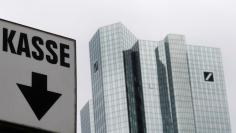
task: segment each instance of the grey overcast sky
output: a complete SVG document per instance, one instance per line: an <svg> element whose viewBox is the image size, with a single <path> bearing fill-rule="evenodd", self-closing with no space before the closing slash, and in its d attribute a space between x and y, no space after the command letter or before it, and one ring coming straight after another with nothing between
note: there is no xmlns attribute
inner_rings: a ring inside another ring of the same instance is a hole
<svg viewBox="0 0 236 133"><path fill-rule="evenodd" d="M89 53L88 44L90 39L99 27L117 22L121 22L140 39L151 40L162 40L167 33L177 33L186 35L187 44L211 46L221 48L222 52L227 89L229 108L231 120L232 133L236 132L236 104L233 103L236 101L236 83L235 79L236 71L236 62L234 58L236 57L236 0L36 0L1 0L0 18L30 26L58 34L76 39L77 43L78 92L78 114L83 105L91 98L90 68L89 63ZM78 115L78 133L80 133L80 118Z"/></svg>

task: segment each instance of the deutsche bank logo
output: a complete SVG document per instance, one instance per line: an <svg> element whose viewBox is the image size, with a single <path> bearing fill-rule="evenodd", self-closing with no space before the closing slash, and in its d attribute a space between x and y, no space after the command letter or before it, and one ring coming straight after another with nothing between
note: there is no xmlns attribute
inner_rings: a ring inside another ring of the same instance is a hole
<svg viewBox="0 0 236 133"><path fill-rule="evenodd" d="M206 81L213 82L214 80L213 72L204 72L204 80Z"/></svg>

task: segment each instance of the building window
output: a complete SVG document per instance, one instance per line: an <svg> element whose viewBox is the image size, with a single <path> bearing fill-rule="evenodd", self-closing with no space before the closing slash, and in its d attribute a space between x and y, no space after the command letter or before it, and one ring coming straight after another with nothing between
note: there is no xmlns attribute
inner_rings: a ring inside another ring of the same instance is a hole
<svg viewBox="0 0 236 133"><path fill-rule="evenodd" d="M93 70L95 74L98 70L98 61L96 61L93 66Z"/></svg>
<svg viewBox="0 0 236 133"><path fill-rule="evenodd" d="M204 72L204 80L209 82L213 82L214 80L213 72Z"/></svg>

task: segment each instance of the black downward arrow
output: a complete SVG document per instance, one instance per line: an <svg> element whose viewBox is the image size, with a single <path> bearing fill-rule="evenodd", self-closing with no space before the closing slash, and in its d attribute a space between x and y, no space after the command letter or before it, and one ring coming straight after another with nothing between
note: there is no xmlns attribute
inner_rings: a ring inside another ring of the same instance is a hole
<svg viewBox="0 0 236 133"><path fill-rule="evenodd" d="M32 109L39 120L44 116L51 107L58 99L58 98L62 95L54 92L47 91L47 75L40 74L38 73L32 72L32 87L16 83Z"/></svg>

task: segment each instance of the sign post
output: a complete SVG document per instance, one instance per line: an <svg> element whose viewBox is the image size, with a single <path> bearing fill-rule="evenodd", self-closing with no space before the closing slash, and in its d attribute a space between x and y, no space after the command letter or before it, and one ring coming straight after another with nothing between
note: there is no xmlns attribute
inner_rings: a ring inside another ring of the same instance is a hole
<svg viewBox="0 0 236 133"><path fill-rule="evenodd" d="M76 41L72 39L50 33L26 26L0 19L0 120L16 123L59 133L76 133L76 57Z"/></svg>

